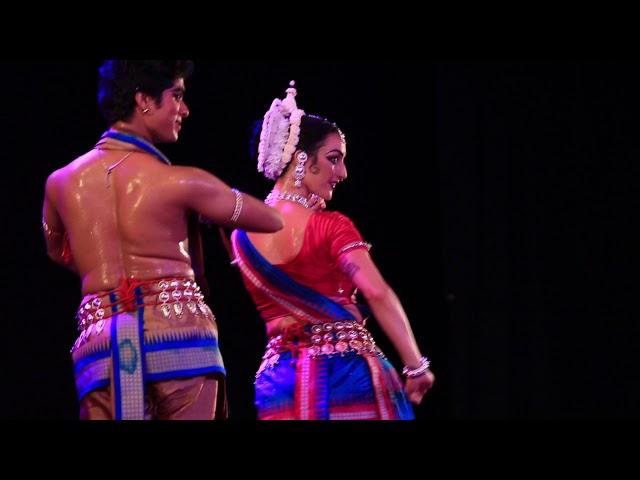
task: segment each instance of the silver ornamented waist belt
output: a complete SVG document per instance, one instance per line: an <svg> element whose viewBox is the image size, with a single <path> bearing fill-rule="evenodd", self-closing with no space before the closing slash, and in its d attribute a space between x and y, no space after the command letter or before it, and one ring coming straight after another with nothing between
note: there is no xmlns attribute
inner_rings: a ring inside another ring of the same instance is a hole
<svg viewBox="0 0 640 480"><path fill-rule="evenodd" d="M185 313L185 309L194 314L210 314L210 310L204 302L204 297L195 281L184 278L169 278L147 281L125 280L119 288L105 292L100 292L85 297L76 315L78 330L88 336L92 333L100 334L105 325L105 320L120 313L135 311L138 307L159 306L164 317L169 318L174 314L178 319Z"/></svg>
<svg viewBox="0 0 640 480"><path fill-rule="evenodd" d="M361 323L354 321L346 321L344 322L333 322L290 329L279 335L270 338L265 353L262 358L262 363L258 371L257 376L266 368L273 366L278 362L281 354L288 351L295 352L304 348L310 356L314 358L325 356L342 355L351 352L361 355L369 354L382 355L371 334Z"/></svg>

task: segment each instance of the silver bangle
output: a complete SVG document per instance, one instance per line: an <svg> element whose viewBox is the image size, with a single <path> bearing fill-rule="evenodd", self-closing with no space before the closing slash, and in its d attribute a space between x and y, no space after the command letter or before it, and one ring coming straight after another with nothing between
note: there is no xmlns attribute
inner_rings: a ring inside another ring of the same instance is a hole
<svg viewBox="0 0 640 480"><path fill-rule="evenodd" d="M402 371L403 376L410 378L415 378L420 376L424 374L428 370L430 366L430 362L427 357L422 356L420 360L420 366L414 369L410 369L409 367L405 365Z"/></svg>
<svg viewBox="0 0 640 480"><path fill-rule="evenodd" d="M44 217L42 219L42 226L44 230L44 231L48 236L52 236L53 232L51 228L46 221Z"/></svg>
<svg viewBox="0 0 640 480"><path fill-rule="evenodd" d="M46 235L50 237L62 235L63 232L57 232L52 229L48 224L43 215L42 220L42 226L44 231Z"/></svg>
<svg viewBox="0 0 640 480"><path fill-rule="evenodd" d="M236 223L241 213L243 206L243 197L241 192L234 188L232 191L235 195L235 206L233 214L230 219L231 223Z"/></svg>

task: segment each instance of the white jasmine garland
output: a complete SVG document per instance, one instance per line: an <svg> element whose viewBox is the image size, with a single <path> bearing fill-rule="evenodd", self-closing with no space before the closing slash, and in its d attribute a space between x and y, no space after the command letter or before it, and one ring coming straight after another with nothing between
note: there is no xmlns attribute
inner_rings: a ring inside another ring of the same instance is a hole
<svg viewBox="0 0 640 480"><path fill-rule="evenodd" d="M263 173L268 179L277 180L291 160L299 140L301 119L305 112L297 107L295 100L297 92L292 81L286 92L287 96L284 100L274 99L270 108L265 114L258 149L258 171Z"/></svg>

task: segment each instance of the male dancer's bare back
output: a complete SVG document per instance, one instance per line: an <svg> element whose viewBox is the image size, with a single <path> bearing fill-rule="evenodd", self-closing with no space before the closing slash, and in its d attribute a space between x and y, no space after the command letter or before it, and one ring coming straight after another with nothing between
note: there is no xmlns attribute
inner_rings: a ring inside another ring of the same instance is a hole
<svg viewBox="0 0 640 480"><path fill-rule="evenodd" d="M48 252L52 259L71 268L81 276L83 294L116 288L125 277L140 280L170 277L194 278L188 251L187 230L187 212L192 209L219 224L229 225L236 203L235 196L221 180L198 168L166 165L150 154L110 138L107 149L96 148L51 175L47 183L43 219L51 233L48 237ZM274 219L266 216L261 221L264 205L254 205L257 200L245 195L244 202L245 213L235 225L250 224L252 229L272 230ZM72 259L63 257L65 232L74 255Z"/></svg>

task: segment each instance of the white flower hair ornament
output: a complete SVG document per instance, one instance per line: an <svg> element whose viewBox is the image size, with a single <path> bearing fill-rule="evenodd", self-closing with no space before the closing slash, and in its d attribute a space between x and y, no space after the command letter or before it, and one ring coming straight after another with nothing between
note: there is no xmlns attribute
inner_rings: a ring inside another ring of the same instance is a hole
<svg viewBox="0 0 640 480"><path fill-rule="evenodd" d="M272 180L278 179L291 160L299 140L301 118L305 115L305 111L298 109L295 99L297 92L295 88L295 81L291 80L289 87L286 91L286 98L282 100L276 98L264 117L258 149L258 171L263 172L266 177Z"/></svg>

